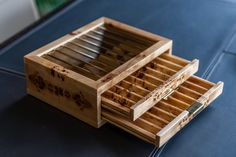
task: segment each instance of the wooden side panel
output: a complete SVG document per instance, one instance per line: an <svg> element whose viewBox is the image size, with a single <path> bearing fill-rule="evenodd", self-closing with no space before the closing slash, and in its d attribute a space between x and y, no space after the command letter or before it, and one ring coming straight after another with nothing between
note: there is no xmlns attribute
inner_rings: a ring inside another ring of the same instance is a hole
<svg viewBox="0 0 236 157"><path fill-rule="evenodd" d="M100 116L101 111L99 106L100 102L100 99L97 95L97 90L84 84L82 80L75 80L70 76L73 75L73 71L68 70L59 65L55 64L37 56L29 56L25 58L25 69L27 84L27 92L32 95L41 100L79 119L95 127L100 127L103 123Z"/></svg>
<svg viewBox="0 0 236 157"><path fill-rule="evenodd" d="M171 122L160 131L156 134L156 144L159 148L160 147L166 142L179 131L187 124L198 114L205 108L221 94L223 90L223 82L219 82L215 85L203 95L194 103L188 109L184 111Z"/></svg>

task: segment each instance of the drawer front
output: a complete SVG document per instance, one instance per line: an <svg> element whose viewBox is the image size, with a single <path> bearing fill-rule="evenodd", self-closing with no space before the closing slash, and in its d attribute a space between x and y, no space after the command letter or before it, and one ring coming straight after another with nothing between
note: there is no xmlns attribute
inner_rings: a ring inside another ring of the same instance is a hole
<svg viewBox="0 0 236 157"><path fill-rule="evenodd" d="M181 85L170 95L157 103L150 109L135 121L133 121L119 113L115 112L105 109L102 110L102 115L103 119L117 126L138 137L146 141L154 144L158 147L160 147L180 130L189 122L199 113L205 108L222 93L223 87L223 83L219 82L216 84L209 82L195 76L192 76L185 82Z"/></svg>
<svg viewBox="0 0 236 157"><path fill-rule="evenodd" d="M198 60L194 60L190 62L172 55L164 53L137 71L133 73L129 76L111 88L102 95L102 107L112 112L114 112L126 117L133 121L137 119L164 97L166 97L172 93L176 88L190 77L198 70Z"/></svg>

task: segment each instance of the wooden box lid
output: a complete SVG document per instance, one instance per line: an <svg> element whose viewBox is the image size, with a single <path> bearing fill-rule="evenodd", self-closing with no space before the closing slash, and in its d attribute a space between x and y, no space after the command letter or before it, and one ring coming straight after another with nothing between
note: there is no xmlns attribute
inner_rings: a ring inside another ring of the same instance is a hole
<svg viewBox="0 0 236 157"><path fill-rule="evenodd" d="M60 66L70 71L74 78L95 89L99 95L144 65L148 63L162 53L167 52L171 53L172 41L166 38L150 33L128 25L103 17L88 24L39 49L25 56L25 58L32 58L36 56L43 58Z"/></svg>

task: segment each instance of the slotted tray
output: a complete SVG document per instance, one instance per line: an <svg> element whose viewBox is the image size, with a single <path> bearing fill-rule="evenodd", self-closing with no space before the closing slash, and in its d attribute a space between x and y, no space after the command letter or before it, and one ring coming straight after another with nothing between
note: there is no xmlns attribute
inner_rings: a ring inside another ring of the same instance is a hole
<svg viewBox="0 0 236 157"><path fill-rule="evenodd" d="M130 119L135 120L139 117L163 98L168 96L172 92L182 83L196 72L198 68L198 61L196 60L190 62L176 56L165 53L163 53L152 61L117 84L111 88L102 95L102 107L114 112L118 113L130 118Z"/></svg>
<svg viewBox="0 0 236 157"><path fill-rule="evenodd" d="M223 83L219 82L215 84L202 79L195 76L191 76L186 82L181 85L169 96L167 98L160 101L153 107L145 113L139 118L135 121L132 121L118 113L110 111L104 108L102 111L102 115L104 119L113 124L144 140L154 144L158 147L162 146L163 144L173 136L180 130L193 118L205 108L216 98L222 93Z"/></svg>

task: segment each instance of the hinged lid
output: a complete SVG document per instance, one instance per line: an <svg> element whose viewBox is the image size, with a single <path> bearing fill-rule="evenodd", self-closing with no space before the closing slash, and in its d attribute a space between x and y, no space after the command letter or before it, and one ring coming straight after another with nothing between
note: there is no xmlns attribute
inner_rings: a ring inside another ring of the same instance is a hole
<svg viewBox="0 0 236 157"><path fill-rule="evenodd" d="M70 77L83 83L97 90L97 94L99 95L126 77L164 52L171 53L172 41L168 39L116 21L104 17L92 22L91 23L76 30L45 46L24 57L32 60L36 59L47 64L53 63L58 65L58 67L67 69L71 73Z"/></svg>
<svg viewBox="0 0 236 157"><path fill-rule="evenodd" d="M102 95L102 107L130 118L131 120L135 120L152 107L159 101L164 98L173 93L176 88L191 76L198 70L198 60L194 60L191 62L166 53L163 53L149 63L133 73L117 84L104 93Z"/></svg>

